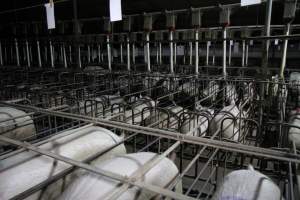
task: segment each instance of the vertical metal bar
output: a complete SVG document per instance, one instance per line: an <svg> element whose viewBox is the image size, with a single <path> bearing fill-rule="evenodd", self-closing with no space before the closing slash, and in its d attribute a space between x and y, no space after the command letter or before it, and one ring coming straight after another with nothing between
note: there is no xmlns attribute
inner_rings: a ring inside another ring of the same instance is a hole
<svg viewBox="0 0 300 200"><path fill-rule="evenodd" d="M247 40L246 44L246 48L245 59L245 66L248 66L249 52L249 45Z"/></svg>
<svg viewBox="0 0 300 200"><path fill-rule="evenodd" d="M50 53L51 67L54 68L54 58L53 55L54 57L53 53L54 55L54 50L52 45L52 41L50 39L49 43L50 49Z"/></svg>
<svg viewBox="0 0 300 200"><path fill-rule="evenodd" d="M63 49L63 57L64 67L67 68L67 59L66 52L65 45L64 43L62 47Z"/></svg>
<svg viewBox="0 0 300 200"><path fill-rule="evenodd" d="M130 61L130 38L128 34L127 37L127 68L129 72L131 70Z"/></svg>
<svg viewBox="0 0 300 200"><path fill-rule="evenodd" d="M123 46L121 42L120 47L120 60L123 65Z"/></svg>
<svg viewBox="0 0 300 200"><path fill-rule="evenodd" d="M159 43L159 63L161 66L162 62L162 45L160 41Z"/></svg>
<svg viewBox="0 0 300 200"><path fill-rule="evenodd" d="M283 80L284 76L284 72L286 65L287 54L288 40L286 37L284 40L284 44L281 64L280 72L280 76ZM286 26L286 36L289 36L290 32L290 25L292 24L288 23Z"/></svg>
<svg viewBox="0 0 300 200"><path fill-rule="evenodd" d="M41 58L40 42L37 40L37 52L38 56L37 54L38 58L38 66L41 68L42 67Z"/></svg>
<svg viewBox="0 0 300 200"><path fill-rule="evenodd" d="M0 64L2 67L3 63L3 59L2 48L2 44L0 40Z"/></svg>
<svg viewBox="0 0 300 200"><path fill-rule="evenodd" d="M207 41L206 48L206 64L208 67L209 63L209 53L210 47L210 43L211 42Z"/></svg>
<svg viewBox="0 0 300 200"><path fill-rule="evenodd" d="M173 75L174 71L174 65L173 60L174 62L173 58L174 60L173 55L173 49L174 51L173 46L173 31L171 31L169 32L170 46L170 73L172 73Z"/></svg>
<svg viewBox="0 0 300 200"><path fill-rule="evenodd" d="M190 63L188 64L192 65L193 49L193 47L192 42L189 42L189 46L190 50L189 52L190 58Z"/></svg>
<svg viewBox="0 0 300 200"><path fill-rule="evenodd" d="M72 47L73 46L69 45L69 63L72 64Z"/></svg>
<svg viewBox="0 0 300 200"><path fill-rule="evenodd" d="M174 46L174 63L176 66L177 62L177 44L175 41Z"/></svg>
<svg viewBox="0 0 300 200"><path fill-rule="evenodd" d="M87 54L88 60L88 65L91 61L91 54L90 45L87 45L88 55Z"/></svg>
<svg viewBox="0 0 300 200"><path fill-rule="evenodd" d="M135 45L133 41L132 48L132 54L133 64L135 64Z"/></svg>
<svg viewBox="0 0 300 200"><path fill-rule="evenodd" d="M150 45L149 41L150 37L150 33L148 31L146 35L146 39L147 45L146 43L147 49L147 66L148 72L151 72L151 67L150 52Z"/></svg>
<svg viewBox="0 0 300 200"><path fill-rule="evenodd" d="M112 71L111 62L111 55L110 40L109 35L107 35L107 51L108 63L108 67L109 71Z"/></svg>
<svg viewBox="0 0 300 200"><path fill-rule="evenodd" d="M79 43L78 48L78 65L80 69L82 68L81 55L81 48Z"/></svg>
<svg viewBox="0 0 300 200"><path fill-rule="evenodd" d="M265 76L267 72L268 63L269 53L270 39L269 41L268 39L264 41L262 55L262 71ZM268 37L270 36L270 28L271 22L272 8L273 0L267 0L267 5L266 9L267 16L265 20L265 36Z"/></svg>
<svg viewBox="0 0 300 200"><path fill-rule="evenodd" d="M159 47L157 43L156 46L157 44L156 49L156 64L159 64Z"/></svg>
<svg viewBox="0 0 300 200"><path fill-rule="evenodd" d="M243 40L242 43L242 64L241 62L243 68L245 65L245 40Z"/></svg>
<svg viewBox="0 0 300 200"><path fill-rule="evenodd" d="M230 41L229 50L228 62L228 66L231 66L232 52L232 47L233 41L232 40Z"/></svg>
<svg viewBox="0 0 300 200"><path fill-rule="evenodd" d="M98 57L98 63L101 63L101 48L100 44L97 45Z"/></svg>
<svg viewBox="0 0 300 200"><path fill-rule="evenodd" d="M19 49L18 42L16 38L15 39L15 46L16 58L16 62L17 66L20 66Z"/></svg>
<svg viewBox="0 0 300 200"><path fill-rule="evenodd" d="M224 27L223 32L223 76L225 77L227 76L226 65L226 58L227 60L226 55L227 45L226 38L226 34L227 30L226 32L226 27Z"/></svg>
<svg viewBox="0 0 300 200"><path fill-rule="evenodd" d="M195 46L195 72L197 76L199 73L199 40L198 42L199 38L199 32L196 28L195 35L195 41L196 39Z"/></svg>
<svg viewBox="0 0 300 200"><path fill-rule="evenodd" d="M26 50L26 54L27 66L30 67L30 60L29 49L29 45L27 39L25 42Z"/></svg>

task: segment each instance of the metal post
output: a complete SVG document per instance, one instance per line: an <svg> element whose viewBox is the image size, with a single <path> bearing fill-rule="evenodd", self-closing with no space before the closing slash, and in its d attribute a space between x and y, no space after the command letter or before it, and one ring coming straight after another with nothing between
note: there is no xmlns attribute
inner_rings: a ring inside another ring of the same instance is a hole
<svg viewBox="0 0 300 200"><path fill-rule="evenodd" d="M98 63L101 63L101 47L99 43L97 47L98 53Z"/></svg>
<svg viewBox="0 0 300 200"><path fill-rule="evenodd" d="M208 67L209 63L209 55L210 45L210 41L207 41L206 48L206 64Z"/></svg>
<svg viewBox="0 0 300 200"><path fill-rule="evenodd" d="M196 29L195 34L195 41L196 39L195 46L195 72L197 76L199 73L199 40L198 42L199 38L199 34L198 29Z"/></svg>
<svg viewBox="0 0 300 200"><path fill-rule="evenodd" d="M162 62L162 45L160 41L159 43L159 63L161 66Z"/></svg>
<svg viewBox="0 0 300 200"><path fill-rule="evenodd" d="M107 50L108 64L109 71L112 71L111 62L111 55L110 40L109 35L107 35Z"/></svg>
<svg viewBox="0 0 300 200"><path fill-rule="evenodd" d="M81 48L79 43L78 48L78 65L80 69L82 68L81 57Z"/></svg>
<svg viewBox="0 0 300 200"><path fill-rule="evenodd" d="M224 27L223 32L223 75L225 78L227 74L226 69L226 52L227 48L226 50L227 45L226 42L227 44L226 39L226 27Z"/></svg>
<svg viewBox="0 0 300 200"><path fill-rule="evenodd" d="M173 75L174 71L174 65L173 60L174 62L173 57L173 49L174 51L173 46L173 31L171 31L169 32L170 46L170 73L172 73Z"/></svg>
<svg viewBox="0 0 300 200"><path fill-rule="evenodd" d="M243 40L242 43L242 67L246 66L245 65L245 40Z"/></svg>
<svg viewBox="0 0 300 200"><path fill-rule="evenodd" d="M127 37L127 68L129 72L131 70L130 63L130 43L129 34Z"/></svg>
<svg viewBox="0 0 300 200"><path fill-rule="evenodd" d="M63 48L63 47L62 43L60 46L60 51L59 60L62 64L64 61Z"/></svg>
<svg viewBox="0 0 300 200"><path fill-rule="evenodd" d="M157 47L156 45L156 64L159 64L159 47L156 43Z"/></svg>
<svg viewBox="0 0 300 200"><path fill-rule="evenodd" d="M151 68L150 53L150 45L149 41L150 37L150 33L148 31L146 35L146 39L147 45L146 43L147 49L147 66L148 72L151 72Z"/></svg>
<svg viewBox="0 0 300 200"><path fill-rule="evenodd" d="M270 42L268 39L264 41L262 57L262 71L265 76L267 73L268 62L269 54L269 50ZM266 9L267 16L265 22L265 36L268 37L270 36L270 28L271 22L272 8L273 0L268 0L267 3L267 11Z"/></svg>
<svg viewBox="0 0 300 200"><path fill-rule="evenodd" d="M176 66L177 62L177 44L175 41L174 46L174 63Z"/></svg>
<svg viewBox="0 0 300 200"><path fill-rule="evenodd" d="M52 45L52 41L50 39L49 43L50 49L50 53L51 67L54 68L54 56L53 53L54 55L54 50Z"/></svg>
<svg viewBox="0 0 300 200"><path fill-rule="evenodd" d="M284 45L283 50L282 54L283 52L282 58L280 72L280 76L283 80L284 76L284 72L286 65L287 51L288 43L288 39L284 39ZM286 36L289 36L290 32L290 28L291 24L289 22L286 26Z"/></svg>
<svg viewBox="0 0 300 200"><path fill-rule="evenodd" d="M16 38L15 39L15 46L16 58L16 62L17 66L20 66L19 49L18 42Z"/></svg>
<svg viewBox="0 0 300 200"><path fill-rule="evenodd" d="M192 65L193 49L193 47L192 42L189 42L190 52L189 50L190 60L190 65Z"/></svg>
<svg viewBox="0 0 300 200"><path fill-rule="evenodd" d="M133 64L135 64L135 44L133 42L132 47L132 54Z"/></svg>
<svg viewBox="0 0 300 200"><path fill-rule="evenodd" d="M123 65L123 46L121 42L120 47L120 60Z"/></svg>
<svg viewBox="0 0 300 200"><path fill-rule="evenodd" d="M231 66L232 52L232 47L233 41L232 40L230 41L229 50L228 62L228 66Z"/></svg>
<svg viewBox="0 0 300 200"><path fill-rule="evenodd" d="M67 60L66 51L64 43L62 47L63 49L63 57L64 67L67 68Z"/></svg>
<svg viewBox="0 0 300 200"><path fill-rule="evenodd" d="M72 47L73 46L69 45L69 63L72 64Z"/></svg>
<svg viewBox="0 0 300 200"><path fill-rule="evenodd" d="M90 45L87 45L88 55L87 54L88 58L88 64L89 64L91 60L90 57L91 59L91 54Z"/></svg>
<svg viewBox="0 0 300 200"><path fill-rule="evenodd" d="M27 39L25 42L26 50L26 54L27 66L30 67L30 58L29 52L29 48L28 44L29 46Z"/></svg>
<svg viewBox="0 0 300 200"><path fill-rule="evenodd" d="M246 48L245 59L245 66L248 66L248 62L249 52L249 45L247 40L246 44Z"/></svg>
<svg viewBox="0 0 300 200"><path fill-rule="evenodd" d="M48 49L46 44L44 47L44 57L46 64L48 61Z"/></svg>
<svg viewBox="0 0 300 200"><path fill-rule="evenodd" d="M41 58L40 44L38 40L37 41L37 52L38 56L37 54L38 58L38 66L41 68L42 67Z"/></svg>
<svg viewBox="0 0 300 200"><path fill-rule="evenodd" d="M3 64L3 60L2 49L2 45L0 41L0 63L1 67Z"/></svg>

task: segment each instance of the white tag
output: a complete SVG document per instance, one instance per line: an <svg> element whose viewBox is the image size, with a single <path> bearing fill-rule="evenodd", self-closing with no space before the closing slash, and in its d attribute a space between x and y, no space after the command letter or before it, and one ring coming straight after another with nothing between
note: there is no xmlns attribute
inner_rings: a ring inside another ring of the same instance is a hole
<svg viewBox="0 0 300 200"><path fill-rule="evenodd" d="M211 41L209 41L207 42L208 46L211 46Z"/></svg>
<svg viewBox="0 0 300 200"><path fill-rule="evenodd" d="M256 4L260 4L261 2L261 0L241 0L241 6L247 6Z"/></svg>
<svg viewBox="0 0 300 200"><path fill-rule="evenodd" d="M230 41L230 46L234 45L233 44L233 41L231 39Z"/></svg>
<svg viewBox="0 0 300 200"><path fill-rule="evenodd" d="M277 45L278 45L279 42L278 39L275 39L274 44Z"/></svg>
<svg viewBox="0 0 300 200"><path fill-rule="evenodd" d="M253 40L250 40L250 46L254 45L253 44Z"/></svg>
<svg viewBox="0 0 300 200"><path fill-rule="evenodd" d="M122 15L121 4L121 0L110 0L110 20L111 22L118 21L122 20Z"/></svg>
<svg viewBox="0 0 300 200"><path fill-rule="evenodd" d="M45 4L47 19L47 23L48 29L53 29L57 28L55 26L55 21L54 8L54 4L50 5L52 4L48 3L46 4Z"/></svg>

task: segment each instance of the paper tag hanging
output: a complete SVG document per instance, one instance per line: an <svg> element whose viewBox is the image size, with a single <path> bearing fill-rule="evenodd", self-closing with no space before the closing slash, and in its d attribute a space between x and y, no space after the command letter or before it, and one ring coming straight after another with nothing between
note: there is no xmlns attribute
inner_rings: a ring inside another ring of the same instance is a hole
<svg viewBox="0 0 300 200"><path fill-rule="evenodd" d="M111 22L118 21L122 20L122 15L121 4L121 0L110 0L110 20Z"/></svg>
<svg viewBox="0 0 300 200"><path fill-rule="evenodd" d="M47 23L48 29L53 29L57 28L55 26L55 21L54 8L54 4L52 3L49 3L45 4L47 19Z"/></svg>
<svg viewBox="0 0 300 200"><path fill-rule="evenodd" d="M241 6L247 6L256 4L260 4L261 2L261 0L241 0Z"/></svg>

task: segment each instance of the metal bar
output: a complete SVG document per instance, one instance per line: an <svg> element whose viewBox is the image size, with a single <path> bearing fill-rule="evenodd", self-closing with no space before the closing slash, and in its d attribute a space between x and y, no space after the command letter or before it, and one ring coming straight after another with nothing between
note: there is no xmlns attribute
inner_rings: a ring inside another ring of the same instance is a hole
<svg viewBox="0 0 300 200"><path fill-rule="evenodd" d="M16 58L16 62L17 66L20 66L19 49L19 47L17 39L15 37L15 46Z"/></svg>
<svg viewBox="0 0 300 200"><path fill-rule="evenodd" d="M131 70L130 61L130 39L128 34L127 37L127 70L130 71Z"/></svg>
<svg viewBox="0 0 300 200"><path fill-rule="evenodd" d="M51 67L54 68L54 50L52 45L52 41L51 40L49 41L50 53Z"/></svg>
<svg viewBox="0 0 300 200"><path fill-rule="evenodd" d="M161 66L162 62L162 45L160 41L159 43L159 63Z"/></svg>
<svg viewBox="0 0 300 200"><path fill-rule="evenodd" d="M99 43L97 46L98 60L99 65L101 62L101 48Z"/></svg>
<svg viewBox="0 0 300 200"><path fill-rule="evenodd" d="M81 55L81 48L79 44L78 47L78 65L80 69L82 68Z"/></svg>
<svg viewBox="0 0 300 200"><path fill-rule="evenodd" d="M288 43L288 39L285 39L284 42L283 50L282 55L281 66L280 71L280 75L281 79L284 79L284 72L286 65L287 53ZM290 31L291 23L288 23L286 26L286 33L285 33L288 37L290 33Z"/></svg>
<svg viewBox="0 0 300 200"><path fill-rule="evenodd" d="M41 68L42 67L41 56L40 43L37 39L36 44L37 42L37 50L38 62L38 66Z"/></svg>
<svg viewBox="0 0 300 200"><path fill-rule="evenodd" d="M132 57L133 61L132 59L133 63L134 65L135 63L135 53L136 55L135 50L135 45L133 42L132 47Z"/></svg>
<svg viewBox="0 0 300 200"><path fill-rule="evenodd" d="M151 67L150 52L150 43L149 42L150 38L150 34L148 31L146 34L146 39L147 45L146 43L147 53L147 66L148 72L151 72Z"/></svg>
<svg viewBox="0 0 300 200"><path fill-rule="evenodd" d="M0 40L0 64L2 67L3 63L3 57L2 48L2 44Z"/></svg>
<svg viewBox="0 0 300 200"><path fill-rule="evenodd" d="M190 47L189 54L190 58L188 59L190 59L190 63L188 64L192 65L193 49L193 45L192 42L189 42L189 49Z"/></svg>
<svg viewBox="0 0 300 200"><path fill-rule="evenodd" d="M209 53L210 45L210 41L207 41L206 46L206 66L210 65L209 64Z"/></svg>
<svg viewBox="0 0 300 200"><path fill-rule="evenodd" d="M245 65L245 42L247 41L243 40L242 43L242 63L241 64L243 68Z"/></svg>
<svg viewBox="0 0 300 200"><path fill-rule="evenodd" d="M90 64L91 60L91 54L90 45L87 45L87 48L88 52L87 50L88 56L87 54L88 59L86 60L88 60L88 64Z"/></svg>
<svg viewBox="0 0 300 200"><path fill-rule="evenodd" d="M111 55L110 40L109 35L107 35L107 36L107 51L108 63L108 67L109 71L112 71L111 61L112 63L111 58L112 60Z"/></svg>
<svg viewBox="0 0 300 200"><path fill-rule="evenodd" d="M63 57L64 67L67 68L68 67L67 62L67 58L66 53L65 44L62 45L63 53Z"/></svg>
<svg viewBox="0 0 300 200"><path fill-rule="evenodd" d="M285 152L280 151L241 144L239 144L223 141L214 140L205 138L186 135L179 133L165 130L149 128L150 127L143 127L135 125L114 121L73 114L56 111L50 111L32 106L6 103L1 101L0 104L4 105L11 106L22 109L50 115L73 119L92 123L96 124L120 129L134 132L138 132L143 134L150 135L177 140L178 141L205 146L236 152L271 158L283 161L286 161L294 163L300 163L300 156Z"/></svg>
<svg viewBox="0 0 300 200"><path fill-rule="evenodd" d="M177 62L177 44L175 41L174 46L174 63L176 66Z"/></svg>
<svg viewBox="0 0 300 200"><path fill-rule="evenodd" d="M246 47L245 60L245 66L248 66L249 56L249 43L247 40Z"/></svg>
<svg viewBox="0 0 300 200"><path fill-rule="evenodd" d="M231 66L232 54L232 48L233 44L232 46L233 42L234 41L230 40L229 49L228 63L228 66Z"/></svg>
<svg viewBox="0 0 300 200"><path fill-rule="evenodd" d="M227 60L226 56L226 52L227 48L226 39L227 35L226 37L226 27L224 27L223 32L223 40L224 38L223 43L223 76L225 77L227 76L226 67L226 58Z"/></svg>
<svg viewBox="0 0 300 200"><path fill-rule="evenodd" d="M69 62L71 66L72 64L72 47L73 46L69 45Z"/></svg>
<svg viewBox="0 0 300 200"><path fill-rule="evenodd" d="M122 65L123 63L123 45L121 42L120 47L120 59Z"/></svg>
<svg viewBox="0 0 300 200"><path fill-rule="evenodd" d="M199 32L197 28L195 31L195 41L196 39L195 46L195 74L198 75L199 73L199 40L198 42L199 38Z"/></svg>
<svg viewBox="0 0 300 200"><path fill-rule="evenodd" d="M173 52L174 48L173 50L173 32L171 29L169 33L170 51L170 73L173 74L174 72L174 60L173 56L174 58Z"/></svg>

